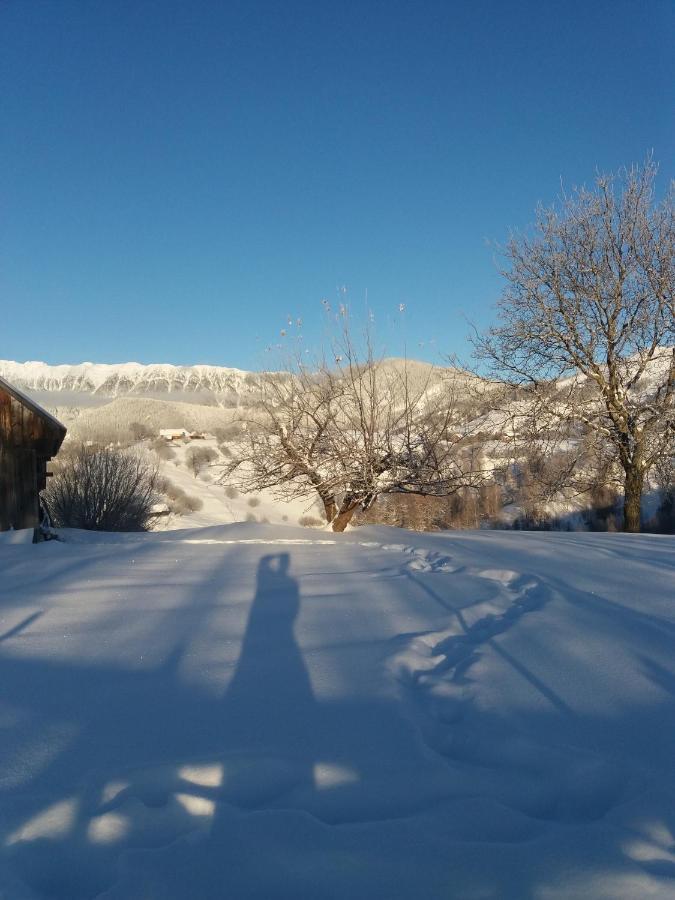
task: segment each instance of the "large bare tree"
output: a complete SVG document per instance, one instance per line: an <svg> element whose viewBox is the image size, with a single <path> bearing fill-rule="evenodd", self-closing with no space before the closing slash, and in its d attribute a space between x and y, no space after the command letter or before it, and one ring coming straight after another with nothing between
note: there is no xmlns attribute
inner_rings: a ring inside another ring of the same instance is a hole
<svg viewBox="0 0 675 900"><path fill-rule="evenodd" d="M560 434L575 434L593 445L593 452L621 474L624 493L624 531L639 532L641 496L648 473L657 462L674 453L675 411L674 184L660 201L655 196L656 165L649 159L645 165L598 177L592 189L581 188L563 197L557 206L538 208L534 235L514 235L504 249L506 287L500 302L498 324L474 339L478 357L488 361L492 376L526 388L524 395L531 419L550 434L556 422L566 424Z"/></svg>
<svg viewBox="0 0 675 900"><path fill-rule="evenodd" d="M287 375L263 374L257 409L247 417L244 435L233 450L234 458L224 476L245 493L269 488L281 499L318 497L333 531L343 531L358 508L368 509L380 494L389 492L447 495L462 487L482 485L486 475L478 446L454 398L452 387L429 371L425 377L411 378L408 363L376 360L369 341L361 357L346 329L330 361L309 367L297 359Z"/></svg>

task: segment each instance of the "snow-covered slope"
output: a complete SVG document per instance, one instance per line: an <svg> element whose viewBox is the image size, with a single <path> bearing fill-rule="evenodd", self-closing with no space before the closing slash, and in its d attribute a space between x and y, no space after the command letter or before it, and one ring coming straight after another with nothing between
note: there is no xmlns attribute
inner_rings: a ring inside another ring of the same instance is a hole
<svg viewBox="0 0 675 900"><path fill-rule="evenodd" d="M196 510L183 509L179 515L174 513L157 521L155 529L164 530L217 525L248 521L255 522L298 525L305 521L323 523L324 517L322 511L317 507L318 499L298 499L279 501L268 491L261 491L255 494L245 495L220 480L226 460L213 439L208 439L188 444L179 443L171 446L173 458L159 461L160 474L187 497L197 501L198 506ZM194 448L212 450L216 459L196 474L190 465L189 455Z"/></svg>
<svg viewBox="0 0 675 900"><path fill-rule="evenodd" d="M77 441L90 439L99 440L106 435L108 440L129 439L131 426L135 423L142 424L157 437L162 428L182 428L192 431L213 431L220 427L231 425L233 412L217 406L173 400L161 400L131 396L125 396L110 400L103 405L79 407L52 407L54 413L69 429L71 439Z"/></svg>
<svg viewBox="0 0 675 900"><path fill-rule="evenodd" d="M0 540L0 729L0 895L11 900L281 900L476 900L672 900L675 865L675 581L673 537L480 533L418 535L378 527L333 536L270 525L237 525L162 534L134 535L65 534L68 543L17 546Z"/></svg>

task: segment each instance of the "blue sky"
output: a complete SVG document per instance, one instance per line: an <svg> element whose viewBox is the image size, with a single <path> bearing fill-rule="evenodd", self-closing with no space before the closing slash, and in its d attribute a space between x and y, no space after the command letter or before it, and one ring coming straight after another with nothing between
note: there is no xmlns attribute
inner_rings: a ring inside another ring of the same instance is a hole
<svg viewBox="0 0 675 900"><path fill-rule="evenodd" d="M323 297L334 303L343 287L353 310L373 309L378 337L390 353L429 359L465 349L466 319L486 324L501 287L490 243L531 222L536 202L554 200L562 178L567 186L591 180L595 171L642 160L652 148L664 181L673 176L675 72L671 58L675 31L675 8L669 0L557 2L396 2L277 2L194 0L5 0L0 7L0 357L20 360L203 363L259 368L269 363L264 348L278 343L288 315L302 318L304 341L313 347L323 331Z"/></svg>

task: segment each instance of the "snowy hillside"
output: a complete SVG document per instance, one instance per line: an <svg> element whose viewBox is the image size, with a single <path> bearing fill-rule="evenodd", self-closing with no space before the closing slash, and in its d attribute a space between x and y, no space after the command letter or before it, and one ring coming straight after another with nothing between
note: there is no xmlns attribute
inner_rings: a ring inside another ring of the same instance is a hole
<svg viewBox="0 0 675 900"><path fill-rule="evenodd" d="M78 441L90 439L110 441L129 439L131 435L130 429L135 422L142 425L157 437L163 428L185 429L189 431L210 432L232 424L233 411L204 404L124 396L110 400L103 405L79 407L49 407L59 420L69 428L70 439Z"/></svg>
<svg viewBox="0 0 675 900"><path fill-rule="evenodd" d="M159 460L160 475L191 500L195 500L196 509L186 508L186 503L178 504L179 513L157 521L156 528L162 530L244 522L255 522L298 525L306 521L318 524L325 518L313 499L280 501L267 490L255 494L243 495L233 487L219 482L226 460L214 439L208 438L198 442L173 444L168 448L173 458ZM210 451L214 454L214 461L206 465L196 474L190 463L190 454L194 449ZM147 441L141 445L147 447Z"/></svg>
<svg viewBox="0 0 675 900"><path fill-rule="evenodd" d="M332 536L279 526L251 524L143 535L64 534L67 543L17 544L21 533L0 535L0 656L2 668L0 767L0 896L9 900L291 900L474 900L635 900L672 898L675 863L675 598L674 538L653 536L475 533L420 535L378 527Z"/></svg>

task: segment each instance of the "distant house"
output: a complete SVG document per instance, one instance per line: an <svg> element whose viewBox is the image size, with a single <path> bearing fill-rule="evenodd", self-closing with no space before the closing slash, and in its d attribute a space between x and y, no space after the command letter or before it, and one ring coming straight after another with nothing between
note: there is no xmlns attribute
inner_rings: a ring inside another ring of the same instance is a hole
<svg viewBox="0 0 675 900"><path fill-rule="evenodd" d="M159 433L160 437L168 441L181 440L189 437L189 432L185 429L177 428L175 429L160 429Z"/></svg>
<svg viewBox="0 0 675 900"><path fill-rule="evenodd" d="M159 435L167 441L182 440L201 440L205 439L205 435L200 432L191 432L185 429L160 429Z"/></svg>
<svg viewBox="0 0 675 900"><path fill-rule="evenodd" d="M66 428L38 404L0 377L0 531L35 527L40 524L39 494L46 486L47 464L58 452L66 433Z"/></svg>

